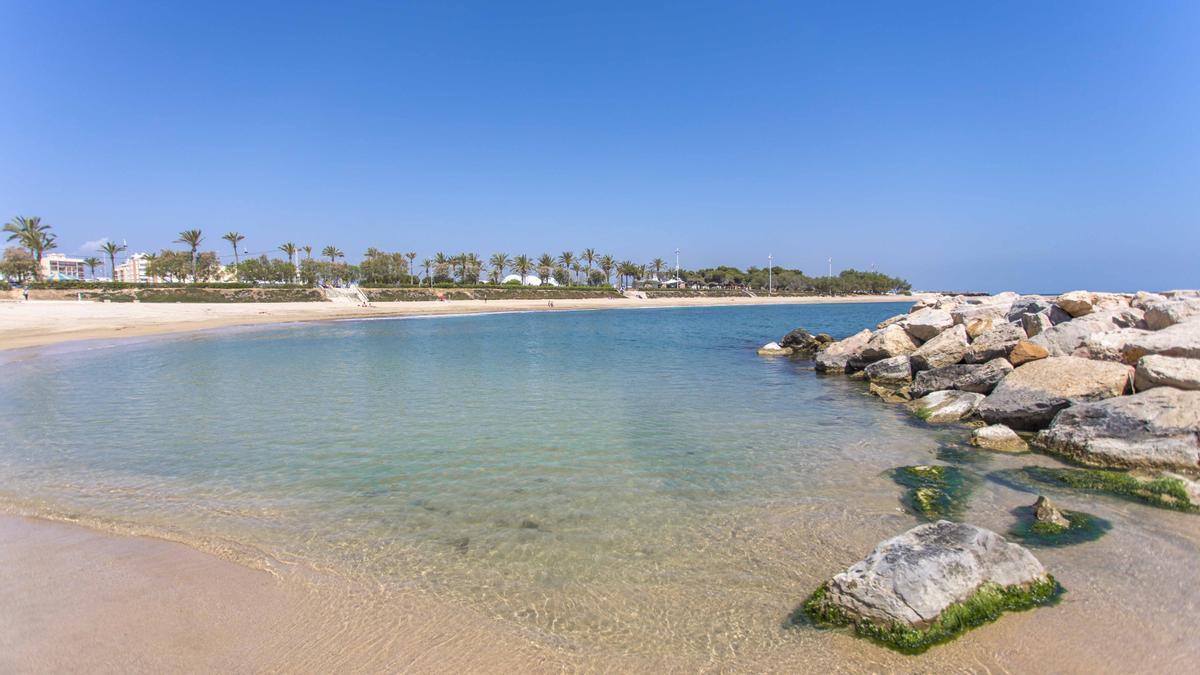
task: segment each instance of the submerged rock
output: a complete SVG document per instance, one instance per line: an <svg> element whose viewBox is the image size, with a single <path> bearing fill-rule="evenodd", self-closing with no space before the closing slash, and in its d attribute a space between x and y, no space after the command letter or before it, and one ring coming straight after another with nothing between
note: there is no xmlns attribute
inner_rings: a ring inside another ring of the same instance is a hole
<svg viewBox="0 0 1200 675"><path fill-rule="evenodd" d="M1190 473L1200 472L1200 391L1184 391L1168 387L1157 387L1141 393L1071 407L1058 414L1049 428L1038 434L1037 443L1048 450L1094 466L1131 468L1146 467L1178 470Z"/></svg>
<svg viewBox="0 0 1200 675"><path fill-rule="evenodd" d="M912 406L916 415L930 423L948 423L958 421L971 415L979 404L985 397L981 394L957 390L934 391L917 400L913 401Z"/></svg>
<svg viewBox="0 0 1200 675"><path fill-rule="evenodd" d="M1046 426L1059 411L1074 403L1098 400L1119 395L1125 391L1131 374L1129 368L1118 363L1096 361L1075 357L1051 357L1020 366L1008 374L979 406L979 414L990 424L1004 424L1017 430L1035 430Z"/></svg>
<svg viewBox="0 0 1200 675"><path fill-rule="evenodd" d="M1039 466L1027 466L1014 472L1000 472L1009 480L1024 486L1040 484L1110 495L1156 507L1188 512L1200 512L1200 487L1193 481L1169 472L1145 473L1118 470L1059 468Z"/></svg>
<svg viewBox="0 0 1200 675"><path fill-rule="evenodd" d="M944 367L956 364L964 358L970 348L967 335L967 330L961 325L953 325L920 346L911 356L911 362L913 370L924 370Z"/></svg>
<svg viewBox="0 0 1200 675"><path fill-rule="evenodd" d="M986 449L1003 452L1023 452L1029 449L1028 444L1015 432L1007 426L1000 424L996 424L974 429L970 441L972 445Z"/></svg>
<svg viewBox="0 0 1200 675"><path fill-rule="evenodd" d="M872 333L868 328L840 341L834 342L818 353L815 362L815 369L820 372L844 372L849 366L851 360L857 358L870 340Z"/></svg>
<svg viewBox="0 0 1200 675"><path fill-rule="evenodd" d="M913 395L919 398L935 391L951 389L986 394L990 393L995 387L1014 368L1004 359L995 359L984 364L960 364L922 371L916 374L912 388Z"/></svg>
<svg viewBox="0 0 1200 675"><path fill-rule="evenodd" d="M1025 609L1051 602L1061 589L1031 552L991 531L968 524L940 521L921 525L879 544L866 558L833 577L805 603L805 610L818 624L853 625L858 633L904 652L917 652L952 638L971 627L997 619L1002 611Z"/></svg>
<svg viewBox="0 0 1200 675"><path fill-rule="evenodd" d="M1045 496L1039 496L1033 506L1035 519L1040 523L1044 523L1065 529L1070 526L1070 523L1060 510Z"/></svg>
<svg viewBox="0 0 1200 675"><path fill-rule="evenodd" d="M1135 388L1140 391L1162 386L1168 386L1185 390L1200 390L1200 359L1193 359L1156 355L1143 356L1138 362L1135 371Z"/></svg>
<svg viewBox="0 0 1200 675"><path fill-rule="evenodd" d="M932 521L946 518L955 519L965 510L969 496L973 492L977 481L974 475L956 467L947 465L917 465L896 468L891 473L892 479L901 486L908 488L905 503L915 514Z"/></svg>

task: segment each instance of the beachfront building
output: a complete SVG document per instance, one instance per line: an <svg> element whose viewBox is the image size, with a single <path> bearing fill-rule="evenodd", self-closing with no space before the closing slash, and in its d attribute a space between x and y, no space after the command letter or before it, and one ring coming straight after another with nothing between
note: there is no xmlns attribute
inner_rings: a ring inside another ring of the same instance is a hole
<svg viewBox="0 0 1200 675"><path fill-rule="evenodd" d="M134 253L115 269L114 281L128 283L150 283L151 281L147 271L148 261L145 253Z"/></svg>
<svg viewBox="0 0 1200 675"><path fill-rule="evenodd" d="M50 253L43 256L41 260L41 278L50 281L73 280L84 280L87 266L84 259L70 257L60 253Z"/></svg>

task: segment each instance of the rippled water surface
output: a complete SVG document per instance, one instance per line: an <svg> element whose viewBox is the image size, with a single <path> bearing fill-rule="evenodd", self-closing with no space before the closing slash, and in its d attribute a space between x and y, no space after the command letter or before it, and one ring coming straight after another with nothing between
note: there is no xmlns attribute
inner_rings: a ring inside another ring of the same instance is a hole
<svg viewBox="0 0 1200 675"><path fill-rule="evenodd" d="M710 663L799 638L782 627L787 614L819 580L866 553L874 542L920 522L901 508L901 490L885 473L899 464L962 460L951 447L962 441L962 430L932 430L866 395L860 382L814 374L808 361L756 357L754 347L798 325L843 337L908 307L864 304L549 313L307 324L199 335L12 359L0 384L0 496L20 510L135 526L280 569L303 567L389 589L417 585L572 645L601 646L626 654L676 652ZM1003 530L1010 511L1028 496L987 482L971 506L982 522ZM1196 553L1191 530L1164 543ZM980 473L1023 461L985 458Z"/></svg>

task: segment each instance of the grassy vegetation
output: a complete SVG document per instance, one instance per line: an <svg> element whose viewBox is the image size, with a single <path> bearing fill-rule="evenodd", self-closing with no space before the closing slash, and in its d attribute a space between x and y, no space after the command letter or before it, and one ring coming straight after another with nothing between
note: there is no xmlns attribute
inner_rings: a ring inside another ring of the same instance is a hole
<svg viewBox="0 0 1200 675"><path fill-rule="evenodd" d="M1068 487L1081 490L1108 494L1157 507L1195 513L1200 511L1200 506L1191 502L1183 482L1177 479L1165 477L1142 479L1123 471L1093 469L1052 468L1036 466L1026 466L1019 471L1022 475L1039 483Z"/></svg>
<svg viewBox="0 0 1200 675"><path fill-rule="evenodd" d="M828 585L822 585L802 606L802 611L818 629L851 626L857 635L905 654L920 654L935 645L952 640L968 630L996 620L1006 611L1022 611L1056 602L1064 591L1053 577L1048 575L1046 579L1026 586L1001 586L997 584L985 584L964 602L949 607L931 624L921 629L898 623L881 625L868 620L851 616L827 600Z"/></svg>
<svg viewBox="0 0 1200 675"><path fill-rule="evenodd" d="M975 485L974 475L955 467L942 465L901 466L890 473L895 482L909 489L906 505L918 515L932 521L942 519L958 520L965 508L967 500Z"/></svg>
<svg viewBox="0 0 1200 675"><path fill-rule="evenodd" d="M1068 511L1061 511L1070 524L1066 526L1035 520L1032 507L1023 507L1018 514L1019 522L1008 532L1011 536L1025 544L1047 547L1059 547L1097 540L1111 529L1111 522L1084 512Z"/></svg>
<svg viewBox="0 0 1200 675"><path fill-rule="evenodd" d="M431 289L407 287L389 288L363 288L363 292L374 302L411 301L434 301L440 296L450 300L510 300L514 299L529 300L579 299L594 298L618 298L623 297L610 287L538 287L492 285L469 287L437 286Z"/></svg>

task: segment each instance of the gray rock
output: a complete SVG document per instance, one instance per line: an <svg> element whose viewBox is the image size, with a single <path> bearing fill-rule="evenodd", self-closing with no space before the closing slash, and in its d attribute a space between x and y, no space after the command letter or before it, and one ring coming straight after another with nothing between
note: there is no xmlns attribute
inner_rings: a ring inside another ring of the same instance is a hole
<svg viewBox="0 0 1200 675"><path fill-rule="evenodd" d="M1049 428L1039 433L1036 441L1047 450L1064 455L1086 464L1105 467L1170 469L1192 474L1200 473L1200 391L1184 391L1168 387L1157 387L1141 393L1073 406L1059 413Z"/></svg>
<svg viewBox="0 0 1200 675"><path fill-rule="evenodd" d="M1145 313L1145 319L1147 326L1150 330L1160 330L1189 320L1196 317L1200 317L1200 298L1186 297L1170 298L1151 300L1141 304Z"/></svg>
<svg viewBox="0 0 1200 675"><path fill-rule="evenodd" d="M913 370L925 370L944 367L956 364L964 358L970 348L965 327L960 324L948 328L919 347L911 356Z"/></svg>
<svg viewBox="0 0 1200 675"><path fill-rule="evenodd" d="M1158 355L1191 358L1200 358L1200 319L1194 319L1159 330L1128 336L1121 348L1121 361L1128 364L1134 364L1145 355Z"/></svg>
<svg viewBox="0 0 1200 675"><path fill-rule="evenodd" d="M1045 312L1029 314L1025 314L1020 317L1021 324L1025 332L1027 337L1033 337L1050 328L1054 325L1048 310Z"/></svg>
<svg viewBox="0 0 1200 675"><path fill-rule="evenodd" d="M906 329L911 337L919 341L929 341L954 324L949 312L942 310L927 308L909 315L904 323Z"/></svg>
<svg viewBox="0 0 1200 675"><path fill-rule="evenodd" d="M876 325L876 329L880 330L888 326L904 322L907 318L907 315L896 315L880 322Z"/></svg>
<svg viewBox="0 0 1200 675"><path fill-rule="evenodd" d="M1007 322L1007 315L1012 307L1011 303L991 303L977 305L973 304L960 306L950 310L951 317L956 324L966 325L977 319L990 319L997 325Z"/></svg>
<svg viewBox="0 0 1200 675"><path fill-rule="evenodd" d="M985 399L984 395L975 393L956 390L945 390L933 392L912 402L912 406L917 415L926 421L935 424L956 422L969 416L974 413L979 403Z"/></svg>
<svg viewBox="0 0 1200 675"><path fill-rule="evenodd" d="M979 406L979 414L990 424L1004 424L1017 430L1033 430L1046 427L1059 411L1071 405L1120 395L1126 389L1131 375L1130 368L1119 363L1098 361L1075 357L1052 357L1025 364L1009 373Z"/></svg>
<svg viewBox="0 0 1200 675"><path fill-rule="evenodd" d="M1021 319L1025 314L1039 314L1044 313L1048 315L1050 308L1054 305L1050 300L1042 296L1022 296L1013 303L1006 317L1007 322L1015 322Z"/></svg>
<svg viewBox="0 0 1200 675"><path fill-rule="evenodd" d="M909 384L913 378L908 356L901 355L885 359L872 363L865 368L866 375L869 381L879 384L904 386Z"/></svg>
<svg viewBox="0 0 1200 675"><path fill-rule="evenodd" d="M1153 332L1138 328L1122 328L1113 330L1090 334L1075 351L1074 355L1100 360L1121 361L1129 343L1143 336L1152 334Z"/></svg>
<svg viewBox="0 0 1200 675"><path fill-rule="evenodd" d="M970 441L972 445L986 449L1004 452L1023 452L1028 450L1028 444L1010 428L1004 425L998 424L974 429Z"/></svg>
<svg viewBox="0 0 1200 675"><path fill-rule="evenodd" d="M866 346L861 350L861 358L864 363L872 363L883 359L901 355L909 355L917 349L917 345L908 334L903 326L896 323L873 334Z"/></svg>
<svg viewBox="0 0 1200 675"><path fill-rule="evenodd" d="M1027 338L1024 329L1017 324L1002 323L983 333L971 343L970 348L962 360L967 363L983 363L996 358L1006 357L1019 340Z"/></svg>
<svg viewBox="0 0 1200 675"><path fill-rule="evenodd" d="M1052 356L1071 356L1091 334L1114 330L1120 328L1135 327L1143 319L1140 310L1129 308L1124 310L1098 312L1078 319L1056 324L1029 339L1034 343L1044 348Z"/></svg>
<svg viewBox="0 0 1200 675"><path fill-rule="evenodd" d="M1160 386L1168 386L1185 390L1200 390L1200 359L1194 359L1156 355L1143 356L1138 362L1135 371L1135 389L1141 391Z"/></svg>
<svg viewBox="0 0 1200 675"><path fill-rule="evenodd" d="M796 328L785 335L779 342L780 346L791 349L798 353L813 353L819 350L823 344L806 330L802 328Z"/></svg>
<svg viewBox="0 0 1200 675"><path fill-rule="evenodd" d="M779 344L775 342L770 342L757 349L757 354L761 356L784 356L791 355L793 351L791 348L783 347Z"/></svg>
<svg viewBox="0 0 1200 675"><path fill-rule="evenodd" d="M871 330L865 329L856 334L840 341L834 342L817 354L814 367L818 372L844 372L848 367L851 360L858 356L871 338Z"/></svg>
<svg viewBox="0 0 1200 675"><path fill-rule="evenodd" d="M883 625L898 624L919 628L931 624L949 607L967 600L985 584L992 583L1004 586L1024 586L1045 580L1048 576L1042 565L1027 549L1009 542L992 531L966 524L940 521L921 525L879 544L868 557L835 576L828 584L827 601L852 616Z"/></svg>
<svg viewBox="0 0 1200 675"><path fill-rule="evenodd" d="M1002 357L983 364L961 364L917 372L912 388L913 396L921 397L935 391L952 389L983 394L989 394L1001 380L1013 370L1013 366Z"/></svg>

